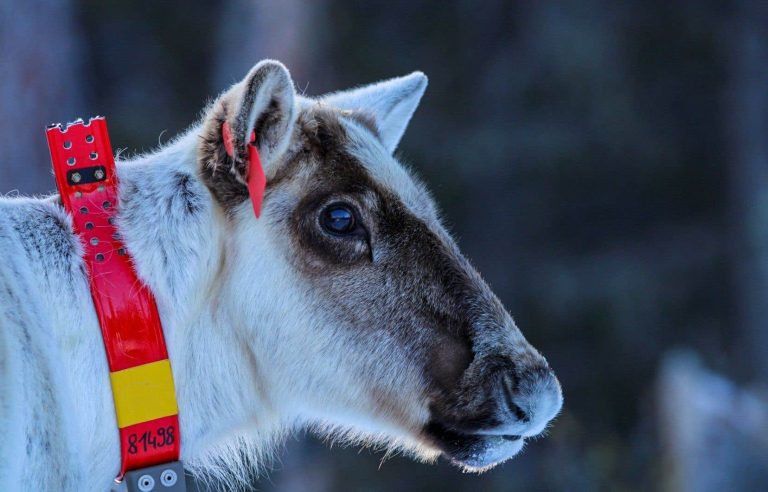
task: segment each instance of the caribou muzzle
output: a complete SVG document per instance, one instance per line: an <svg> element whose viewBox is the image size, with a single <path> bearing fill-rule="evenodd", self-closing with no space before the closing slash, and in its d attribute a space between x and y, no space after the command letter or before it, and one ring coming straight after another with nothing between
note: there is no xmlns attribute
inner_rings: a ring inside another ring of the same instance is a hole
<svg viewBox="0 0 768 492"><path fill-rule="evenodd" d="M525 342L526 350L508 355L490 355L477 357L468 367L458 387L439 398L432 405L432 419L425 428L425 437L453 463L474 470L490 467L511 458L523 448L525 439L538 435L546 429L547 425L560 411L563 401L560 384L544 358Z"/></svg>

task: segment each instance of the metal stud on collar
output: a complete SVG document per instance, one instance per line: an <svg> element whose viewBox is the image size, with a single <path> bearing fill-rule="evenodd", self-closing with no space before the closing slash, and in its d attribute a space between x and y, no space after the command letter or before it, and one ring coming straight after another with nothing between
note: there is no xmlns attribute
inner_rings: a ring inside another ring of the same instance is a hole
<svg viewBox="0 0 768 492"><path fill-rule="evenodd" d="M186 492L187 490L183 467L181 461L172 462L127 472L122 480L118 482L116 481L111 492Z"/></svg>

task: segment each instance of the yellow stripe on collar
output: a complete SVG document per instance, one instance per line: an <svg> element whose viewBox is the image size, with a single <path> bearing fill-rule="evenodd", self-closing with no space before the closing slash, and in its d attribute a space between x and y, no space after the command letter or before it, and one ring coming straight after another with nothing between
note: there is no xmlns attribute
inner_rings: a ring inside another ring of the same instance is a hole
<svg viewBox="0 0 768 492"><path fill-rule="evenodd" d="M121 429L132 425L173 415L178 413L171 367L168 359L162 360L110 373L118 425Z"/></svg>

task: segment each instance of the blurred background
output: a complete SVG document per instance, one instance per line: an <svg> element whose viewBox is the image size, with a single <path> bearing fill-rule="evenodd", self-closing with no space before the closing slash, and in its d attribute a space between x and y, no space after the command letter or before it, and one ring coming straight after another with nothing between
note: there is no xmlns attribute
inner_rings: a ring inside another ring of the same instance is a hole
<svg viewBox="0 0 768 492"><path fill-rule="evenodd" d="M272 492L323 491L712 490L768 490L768 3L759 1L527 2L486 1L214 0L0 0L0 193L47 193L54 189L43 131L45 123L96 114L108 115L114 147L131 152L151 149L194 122L207 100L243 76L259 58L275 57L289 66L299 90L311 96L421 69L430 77L430 86L399 151L431 186L459 243L502 299L529 340L546 355L565 388L565 408L546 438L531 442L521 456L482 476L466 475L444 463L429 466L360 449L332 449L308 435L289 440L279 462L253 489Z"/></svg>

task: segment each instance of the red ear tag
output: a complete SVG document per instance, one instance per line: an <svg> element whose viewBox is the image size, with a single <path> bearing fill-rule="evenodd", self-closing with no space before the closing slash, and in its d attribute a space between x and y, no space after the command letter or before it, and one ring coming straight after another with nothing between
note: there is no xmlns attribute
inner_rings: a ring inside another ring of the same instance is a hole
<svg viewBox="0 0 768 492"><path fill-rule="evenodd" d="M266 178L262 166L259 154L255 145L248 144L249 160L248 190L256 217L260 217L262 204L266 185Z"/></svg>
<svg viewBox="0 0 768 492"><path fill-rule="evenodd" d="M256 147L253 143L256 139L255 130L251 135L250 141L248 145L248 169L247 186L255 215L258 219L260 217L262 204L266 185L266 179L258 151ZM225 121L222 125L222 136L225 149L229 156L233 158L234 152L231 128L229 123Z"/></svg>

